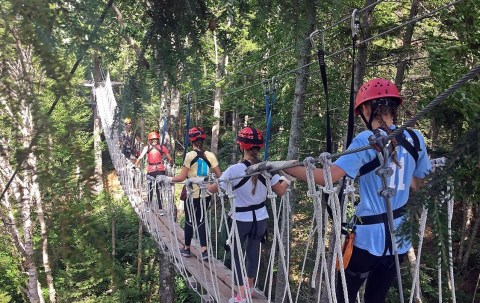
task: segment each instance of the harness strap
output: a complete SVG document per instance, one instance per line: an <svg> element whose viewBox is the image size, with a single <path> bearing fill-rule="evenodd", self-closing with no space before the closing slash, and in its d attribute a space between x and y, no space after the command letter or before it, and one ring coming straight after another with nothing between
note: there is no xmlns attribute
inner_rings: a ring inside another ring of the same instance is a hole
<svg viewBox="0 0 480 303"><path fill-rule="evenodd" d="M405 129L410 135L413 141L413 145L408 141L403 133L398 134L395 138L398 144L405 148L413 158L417 162L419 156L418 152L421 151L419 138L414 131L410 129ZM374 170L380 166L380 162L377 156L376 158L362 166L359 171L359 176L362 176Z"/></svg>
<svg viewBox="0 0 480 303"><path fill-rule="evenodd" d="M265 203L263 202L259 203L261 204L257 204L244 207L236 207L235 210L237 212L246 212L250 211L254 212L254 211L262 208L265 207Z"/></svg>
<svg viewBox="0 0 480 303"><path fill-rule="evenodd" d="M253 224L248 234L249 238L255 238L257 235L257 219L255 210L265 207L265 203L263 201L262 203L245 207L236 207L235 210L237 212L247 212L251 211L252 213ZM262 235L262 239L264 236L266 235Z"/></svg>
<svg viewBox="0 0 480 303"><path fill-rule="evenodd" d="M391 253L393 252L392 242L389 224L388 225L388 220L387 213L380 214L362 217L354 216L353 221L354 219L354 224L363 225L367 225L378 224L383 223L385 227L384 232L385 230L385 245L384 250L382 256L385 256L388 251ZM393 218L396 219L401 217L405 215L406 211L406 205L403 206L393 211Z"/></svg>
<svg viewBox="0 0 480 303"><path fill-rule="evenodd" d="M251 178L251 176L247 176L243 178L242 178L240 182L232 188L235 190L241 187L248 182ZM266 181L263 175L259 175L258 178L266 187ZM251 166L251 164L249 161L245 160L241 162L247 167Z"/></svg>
<svg viewBox="0 0 480 303"><path fill-rule="evenodd" d="M354 224L359 225L371 225L375 224L384 223L384 219L387 215L386 213L382 213L380 214L372 215L368 216L364 216L360 217L355 215L353 219ZM401 206L403 207L398 208L393 211L393 215L394 219L401 217L406 214L406 205Z"/></svg>
<svg viewBox="0 0 480 303"><path fill-rule="evenodd" d="M196 150L194 151L198 154L197 155L192 161L190 165L192 165L197 162L200 158L204 160L207 164L209 168L211 168L211 164L205 156L203 151L200 151Z"/></svg>

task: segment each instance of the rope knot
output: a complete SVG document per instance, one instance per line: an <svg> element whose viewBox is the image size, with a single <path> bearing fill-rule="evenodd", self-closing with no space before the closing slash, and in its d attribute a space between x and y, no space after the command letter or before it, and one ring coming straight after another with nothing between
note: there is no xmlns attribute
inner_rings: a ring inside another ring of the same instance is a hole
<svg viewBox="0 0 480 303"><path fill-rule="evenodd" d="M309 156L307 157L303 160L303 164L305 167L309 167L311 165L315 165L313 164L317 161L316 160L314 157Z"/></svg>
<svg viewBox="0 0 480 303"><path fill-rule="evenodd" d="M320 162L324 165L326 165L330 163L331 163L331 154L327 152L323 152L323 154L322 152L318 158Z"/></svg>

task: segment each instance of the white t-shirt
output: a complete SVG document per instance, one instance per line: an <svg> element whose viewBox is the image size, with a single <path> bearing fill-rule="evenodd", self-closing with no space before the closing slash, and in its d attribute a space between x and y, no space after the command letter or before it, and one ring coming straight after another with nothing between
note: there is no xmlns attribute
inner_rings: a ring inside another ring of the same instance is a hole
<svg viewBox="0 0 480 303"><path fill-rule="evenodd" d="M253 196L252 192L254 184L251 178L244 184L235 190L235 196L234 201L235 207L246 207L259 204L263 202L267 199L267 188L258 178L257 180L255 193ZM237 178L238 177L245 176L246 165L242 163L238 163L231 166L223 173L219 179L220 181L220 187L225 190L227 187L225 180L236 178L237 179L232 180L232 187L234 187L241 182L243 178ZM244 222L253 222L253 215L251 210L246 212L236 212L233 219ZM256 210L255 211L257 221L269 218L266 206ZM278 183L280 176L277 174L272 177L271 182L272 186Z"/></svg>

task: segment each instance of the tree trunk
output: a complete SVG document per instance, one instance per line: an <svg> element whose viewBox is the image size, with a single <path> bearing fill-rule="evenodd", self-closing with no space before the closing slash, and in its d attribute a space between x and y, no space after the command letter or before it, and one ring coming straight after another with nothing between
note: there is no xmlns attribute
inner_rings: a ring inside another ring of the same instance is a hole
<svg viewBox="0 0 480 303"><path fill-rule="evenodd" d="M137 263L137 277L139 281L140 281L142 270L142 245L143 231L143 227L142 222L143 221L139 220L138 231L138 243L137 248L138 246ZM140 288L142 284L140 282Z"/></svg>
<svg viewBox="0 0 480 303"><path fill-rule="evenodd" d="M159 261L158 262L160 267L159 276L159 288L160 302L175 302L175 294L173 284L174 286L174 276L175 272L172 264L169 260L167 255L158 247L158 257Z"/></svg>
<svg viewBox="0 0 480 303"><path fill-rule="evenodd" d="M309 75L309 65L311 56L312 46L309 39L303 39L299 52L299 56L297 62L299 69L296 75L294 98L293 103L289 141L287 156L287 160L298 159L299 155L300 143L302 139L301 133L305 98ZM288 281L288 271L286 275L283 272L284 261L279 256L278 263L278 268L279 272L276 277L275 292L275 296L276 302L283 302ZM287 227L292 225L292 220L293 206L290 212L283 212L289 215L283 218L284 223L280 231L283 236L282 240L286 253L290 251L291 245L289 240L290 236L290 231ZM314 30L316 5L310 2L309 7L310 16L308 16L308 27L304 36L308 35ZM285 257L286 264L285 265L288 270L289 264L290 257L287 253ZM297 198L293 191L290 194L290 201L296 201ZM296 203L290 203L291 206Z"/></svg>
<svg viewBox="0 0 480 303"><path fill-rule="evenodd" d="M216 63L216 68L215 79L216 81L214 97L214 120L212 130L211 148L211 152L218 154L218 140L220 125L220 118L221 100L222 94L221 81L225 71L226 56L221 49L221 55L218 54L218 48L217 37L214 32L215 57Z"/></svg>
<svg viewBox="0 0 480 303"><path fill-rule="evenodd" d="M37 182L32 191L36 197L37 214L40 225L41 232L42 252L42 258L44 269L46 276L46 280L48 288L49 295L49 299L50 303L56 303L56 291L54 287L54 281L50 264L50 260L48 250L48 229L45 218L42 202L40 198L40 194Z"/></svg>
<svg viewBox="0 0 480 303"><path fill-rule="evenodd" d="M415 24L417 23L413 22L406 26L403 41L403 51L399 57L399 61L397 65L397 71L395 79L395 84L399 90L401 90L405 76L405 72L407 68L408 64L405 60L411 52L410 48L411 48L412 37L414 32ZM415 18L418 13L419 6L420 2L419 0L413 0L411 4L409 19Z"/></svg>
<svg viewBox="0 0 480 303"><path fill-rule="evenodd" d="M235 143L236 134L239 129L239 117L237 109L232 112L232 133L234 134L233 139L234 137L234 143L233 141L232 148L231 159L230 163L233 164L237 163L237 152L238 150L236 142Z"/></svg>
<svg viewBox="0 0 480 303"><path fill-rule="evenodd" d="M366 43L359 43L358 48L358 54L355 63L355 74L354 89L356 92L363 82L364 77L366 68L368 44ZM373 5L364 12L362 14L361 21L360 42L370 37L370 28L372 24L373 20L373 12L376 5ZM374 3L377 0L365 0L365 7Z"/></svg>
<svg viewBox="0 0 480 303"><path fill-rule="evenodd" d="M478 219L478 215L477 213L475 223L473 227L472 233L469 242L468 240L468 245L464 256L462 262L462 267L465 268L467 267L470 255L472 252L473 245L476 240L477 235L480 225L480 219Z"/></svg>
<svg viewBox="0 0 480 303"><path fill-rule="evenodd" d="M473 216L473 202L467 197L464 202L463 220L461 233L460 235L460 239L461 239L459 248L457 256L457 260L461 262L463 258L464 252L465 243L467 243L469 237L468 235L471 227Z"/></svg>
<svg viewBox="0 0 480 303"><path fill-rule="evenodd" d="M102 145L101 136L102 130L101 121L98 112L97 106L92 92L92 100L94 104L92 108L93 112L94 127L93 131L94 139L94 177L93 192L99 194L103 189L103 174L102 151ZM101 60L99 55L94 55L94 64L93 73L95 85L96 87L102 81L101 70Z"/></svg>
<svg viewBox="0 0 480 303"><path fill-rule="evenodd" d="M112 4L111 8L113 9L116 15L119 24L122 30L121 32L122 32L129 45L129 46L133 48L137 55L137 59L139 60L140 64L149 69L150 66L147 60L144 55L144 51L141 50L130 35L129 36L126 30L126 25L123 19L123 17L120 11L116 6L115 4Z"/></svg>

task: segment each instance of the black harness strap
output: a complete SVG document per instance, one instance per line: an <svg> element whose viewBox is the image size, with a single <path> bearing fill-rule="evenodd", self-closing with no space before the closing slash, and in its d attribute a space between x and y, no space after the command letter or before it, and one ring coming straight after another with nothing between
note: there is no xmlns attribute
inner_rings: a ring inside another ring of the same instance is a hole
<svg viewBox="0 0 480 303"><path fill-rule="evenodd" d="M382 214L358 217L359 216L354 216L353 221L354 219L354 224L359 225L370 225L375 224L384 223L384 217L386 217L386 213L382 213ZM393 211L393 215L394 219L396 219L406 214L406 205L403 206Z"/></svg>
<svg viewBox="0 0 480 303"><path fill-rule="evenodd" d="M235 190L241 187L247 183L251 178L251 176L247 176L243 178L242 178L240 182L232 188ZM266 181L263 175L259 175L258 178L266 187ZM251 164L249 161L245 160L241 162L247 167L251 166Z"/></svg>
<svg viewBox="0 0 480 303"><path fill-rule="evenodd" d="M405 129L410 135L413 141L413 145L408 141L403 133L398 134L395 138L398 144L405 148L410 154L417 163L417 161L419 156L418 152L421 151L419 138L414 131L410 129ZM359 176L362 176L372 171L381 165L380 164L378 157L362 166L359 171Z"/></svg>
<svg viewBox="0 0 480 303"><path fill-rule="evenodd" d="M198 154L197 155L192 161L190 165L192 165L197 162L200 158L204 160L207 164L209 168L211 168L211 164L205 156L204 151L200 151L196 150L194 151Z"/></svg>
<svg viewBox="0 0 480 303"><path fill-rule="evenodd" d="M262 203L248 206L246 207L237 207L235 208L236 212L243 212L254 211L258 209L265 207L265 203L263 201Z"/></svg>
<svg viewBox="0 0 480 303"><path fill-rule="evenodd" d="M354 216L353 220L354 224L359 225L365 225L380 224L382 223L385 227L385 244L384 251L382 257L386 255L387 251L393 252L392 242L389 224L388 225L388 220L387 213L382 213L382 214L360 217ZM393 211L393 218L396 219L401 217L406 214L406 205L403 206Z"/></svg>

